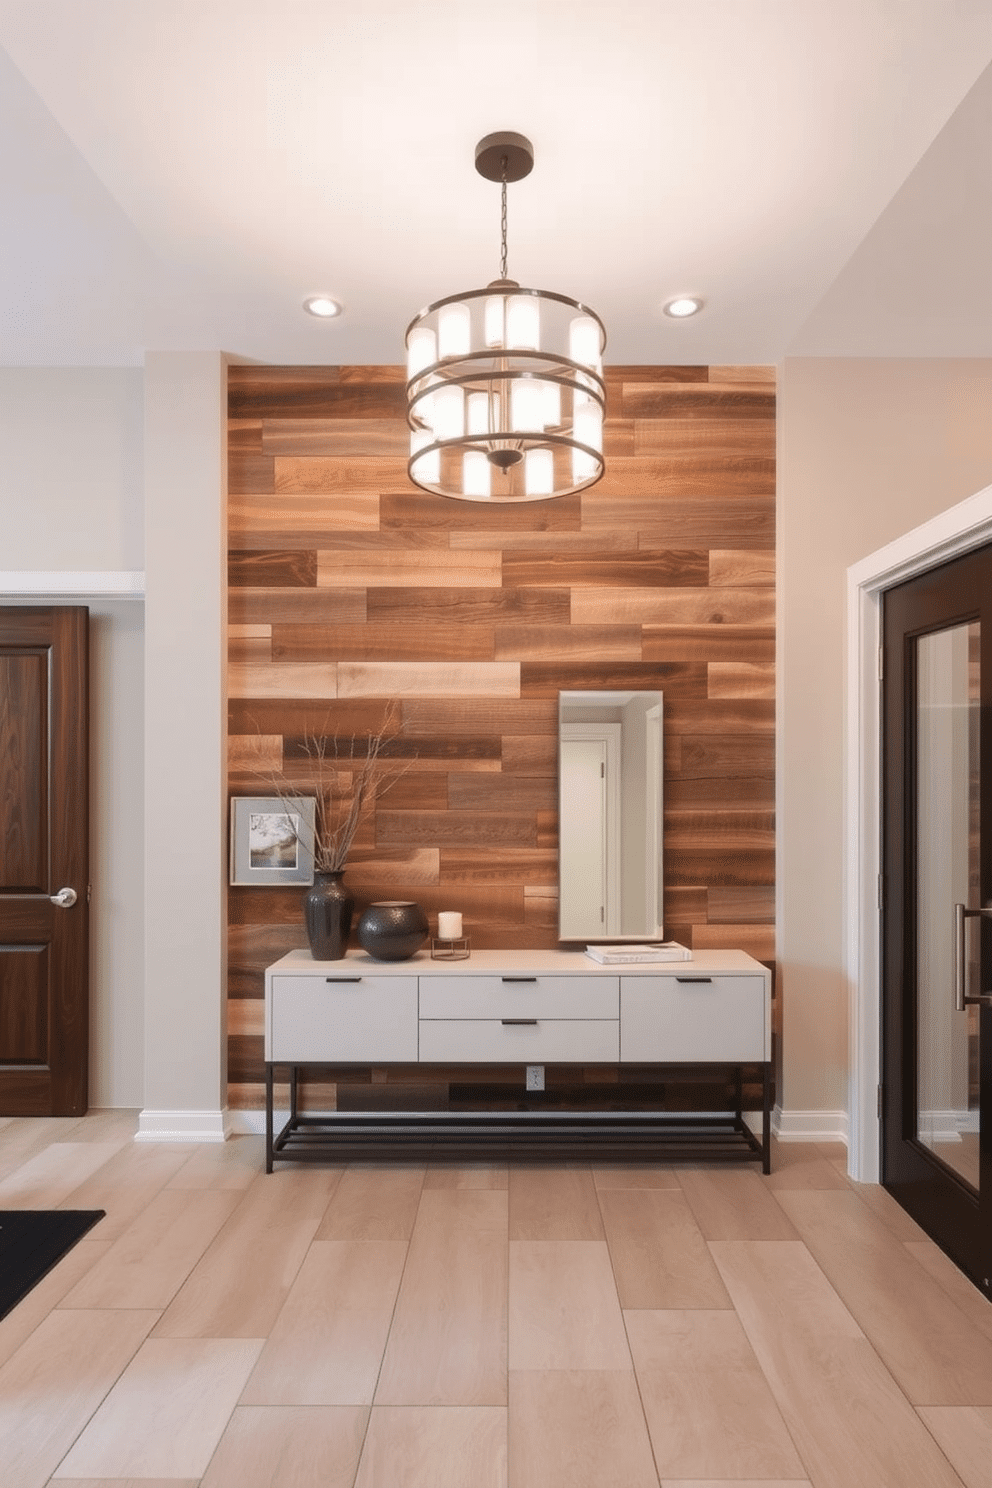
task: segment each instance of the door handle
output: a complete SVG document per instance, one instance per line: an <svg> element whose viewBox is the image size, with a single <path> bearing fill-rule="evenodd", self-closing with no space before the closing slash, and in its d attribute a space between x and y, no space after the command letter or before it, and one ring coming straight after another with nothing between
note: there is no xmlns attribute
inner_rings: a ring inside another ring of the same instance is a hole
<svg viewBox="0 0 992 1488"><path fill-rule="evenodd" d="M525 1018L504 1018L500 1020L503 1026L537 1026L538 1020Z"/></svg>
<svg viewBox="0 0 992 1488"><path fill-rule="evenodd" d="M955 1011L964 1011L966 1006L973 1005L992 1006L992 995L985 994L972 997L966 996L966 964L965 919L973 917L992 917L992 906L983 908L973 909L968 908L962 903L956 903L954 907L955 917L954 995Z"/></svg>
<svg viewBox="0 0 992 1488"><path fill-rule="evenodd" d="M70 887L63 887L54 895L50 896L50 902L55 906L66 909L72 907L77 901L78 896L75 890Z"/></svg>

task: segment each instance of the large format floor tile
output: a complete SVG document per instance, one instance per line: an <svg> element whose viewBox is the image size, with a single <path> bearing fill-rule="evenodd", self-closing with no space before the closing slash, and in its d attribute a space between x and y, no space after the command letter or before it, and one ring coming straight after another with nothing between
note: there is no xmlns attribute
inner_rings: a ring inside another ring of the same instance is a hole
<svg viewBox="0 0 992 1488"><path fill-rule="evenodd" d="M337 1181L338 1173L294 1170L259 1175L195 1267L161 1319L155 1333L161 1337L266 1338L293 1284Z"/></svg>
<svg viewBox="0 0 992 1488"><path fill-rule="evenodd" d="M368 1409L359 1407L258 1407L240 1406L235 1410L203 1477L200 1488L352 1488L367 1425Z"/></svg>
<svg viewBox="0 0 992 1488"><path fill-rule="evenodd" d="M157 1318L156 1312L140 1311L102 1312L59 1311L50 1313L0 1370L0 1482L7 1488L42 1488L110 1389L133 1358Z"/></svg>
<svg viewBox="0 0 992 1488"><path fill-rule="evenodd" d="M594 1370L566 1371L544 1370L533 1372L510 1372L509 1477L511 1488L658 1488L658 1480L633 1372Z"/></svg>
<svg viewBox="0 0 992 1488"><path fill-rule="evenodd" d="M600 1202L621 1303L625 1309L715 1308L730 1307L730 1301L683 1191L679 1190L642 1190L600 1190Z"/></svg>
<svg viewBox="0 0 992 1488"><path fill-rule="evenodd" d="M805 1246L799 1242L713 1242L711 1247L738 1314L815 1488L961 1488L955 1473Z"/></svg>
<svg viewBox="0 0 992 1488"><path fill-rule="evenodd" d="M630 1370L632 1366L607 1244L593 1241L514 1241L510 1243L509 1345L509 1368L516 1370Z"/></svg>
<svg viewBox="0 0 992 1488"><path fill-rule="evenodd" d="M262 1346L260 1340L232 1339L152 1339L145 1342L63 1461L54 1478L128 1477L197 1478L205 1472Z"/></svg>
<svg viewBox="0 0 992 1488"><path fill-rule="evenodd" d="M802 1477L804 1471L782 1417L737 1316L733 1311L637 1311L626 1313L628 1335L658 1471L662 1479L794 1478Z"/></svg>
<svg viewBox="0 0 992 1488"><path fill-rule="evenodd" d="M242 1396L242 1403L258 1405L371 1405L408 1249L403 1241L315 1241L309 1251Z"/></svg>
<svg viewBox="0 0 992 1488"><path fill-rule="evenodd" d="M441 1488L507 1488L506 1409L499 1407L467 1406L401 1407L376 1406L372 1412L354 1488Z"/></svg>
<svg viewBox="0 0 992 1488"><path fill-rule="evenodd" d="M376 1405L506 1405L507 1193L499 1190L434 1189L422 1194L375 1399Z"/></svg>

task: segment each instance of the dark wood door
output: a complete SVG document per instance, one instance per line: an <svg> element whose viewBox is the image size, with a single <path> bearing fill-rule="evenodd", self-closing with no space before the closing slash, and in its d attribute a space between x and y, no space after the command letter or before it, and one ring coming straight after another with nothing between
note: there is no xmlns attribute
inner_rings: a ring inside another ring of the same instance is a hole
<svg viewBox="0 0 992 1488"><path fill-rule="evenodd" d="M992 548L985 548L934 569L887 592L884 604L883 1184L987 1295L992 1297Z"/></svg>
<svg viewBox="0 0 992 1488"><path fill-rule="evenodd" d="M0 607L0 1115L76 1115L86 1111L88 1058L88 610L84 607Z"/></svg>

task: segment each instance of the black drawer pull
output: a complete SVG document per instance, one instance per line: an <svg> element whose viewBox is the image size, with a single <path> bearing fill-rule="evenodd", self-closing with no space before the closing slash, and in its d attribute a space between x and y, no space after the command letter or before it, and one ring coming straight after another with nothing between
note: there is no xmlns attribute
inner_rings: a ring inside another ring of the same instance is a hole
<svg viewBox="0 0 992 1488"><path fill-rule="evenodd" d="M536 983L538 979L536 976L504 976L500 979L504 983Z"/></svg>
<svg viewBox="0 0 992 1488"><path fill-rule="evenodd" d="M713 978L704 976L676 976L676 981L682 983L712 983Z"/></svg>
<svg viewBox="0 0 992 1488"><path fill-rule="evenodd" d="M505 1018L500 1020L503 1026L537 1026L538 1019L512 1018Z"/></svg>
<svg viewBox="0 0 992 1488"><path fill-rule="evenodd" d="M361 976L339 976L337 977L326 977L325 980L328 983L359 983L363 980Z"/></svg>

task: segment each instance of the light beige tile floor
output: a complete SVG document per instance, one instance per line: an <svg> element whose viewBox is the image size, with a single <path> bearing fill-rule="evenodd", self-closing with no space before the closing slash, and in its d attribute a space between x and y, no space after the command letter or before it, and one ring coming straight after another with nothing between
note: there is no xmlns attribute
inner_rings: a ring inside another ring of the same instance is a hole
<svg viewBox="0 0 992 1488"><path fill-rule="evenodd" d="M260 1139L248 1136L211 1149L133 1144L134 1113L104 1112L79 1120L0 1120L0 1206L106 1207L105 1219L0 1324L0 1485L4 1488L482 1488L956 1488L992 1488L992 1308L882 1190L847 1182L842 1149L821 1144L776 1145L771 1177L741 1167L537 1165L320 1165L264 1174Z"/></svg>

